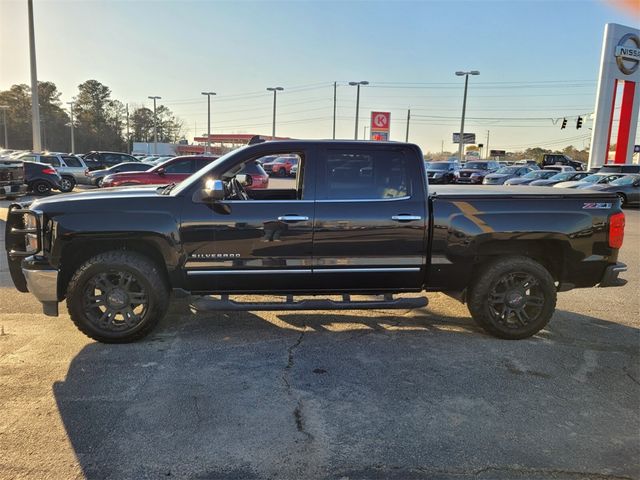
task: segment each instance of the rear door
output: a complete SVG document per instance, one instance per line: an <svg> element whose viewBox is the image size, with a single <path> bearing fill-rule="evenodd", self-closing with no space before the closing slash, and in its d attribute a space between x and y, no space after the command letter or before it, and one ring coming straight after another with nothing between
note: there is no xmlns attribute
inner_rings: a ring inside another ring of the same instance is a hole
<svg viewBox="0 0 640 480"><path fill-rule="evenodd" d="M342 148L325 147L321 153L318 168L316 215L314 234L314 284L318 290L359 290L394 291L420 288L425 278L427 217L426 187L422 161L413 150L402 147L377 145Z"/></svg>

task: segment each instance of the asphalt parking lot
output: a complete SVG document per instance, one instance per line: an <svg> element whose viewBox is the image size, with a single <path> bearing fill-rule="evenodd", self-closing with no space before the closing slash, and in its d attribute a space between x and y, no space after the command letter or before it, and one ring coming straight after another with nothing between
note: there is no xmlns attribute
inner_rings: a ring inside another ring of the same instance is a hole
<svg viewBox="0 0 640 480"><path fill-rule="evenodd" d="M429 307L412 311L324 312L260 312L193 315L178 301L155 333L140 343L129 345L101 345L78 333L66 313L57 318L44 317L34 297L13 290L4 256L0 257L0 478L102 479L147 478L234 479L632 479L640 476L640 211L628 209L626 237L620 260L629 265L628 284L622 288L576 290L559 295L558 309L548 328L527 341L503 341L485 335L472 322L465 306L442 294L431 294ZM0 219L5 215L7 202L0 202Z"/></svg>

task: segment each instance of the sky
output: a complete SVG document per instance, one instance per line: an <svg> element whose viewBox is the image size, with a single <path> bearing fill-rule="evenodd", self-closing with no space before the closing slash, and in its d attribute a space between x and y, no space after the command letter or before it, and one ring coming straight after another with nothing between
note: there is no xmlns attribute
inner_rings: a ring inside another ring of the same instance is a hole
<svg viewBox="0 0 640 480"><path fill-rule="evenodd" d="M58 1L34 0L35 34L39 80L53 81L62 93L62 101L71 101L81 82L93 78L111 87L112 96L132 106L153 106L147 96L156 95L184 122L186 138L206 133L207 105L203 91L212 91L212 133L242 133L271 134L272 96L266 87L283 86L278 98L276 135L298 138L332 138L333 82L338 82L336 138L354 138L356 89L347 82L365 80L371 83L361 89L359 135L362 139L371 111L391 111L391 140L405 140L407 111L410 107L409 141L419 144L424 151L454 150L451 133L459 131L464 79L453 74L459 70L479 70L481 75L470 77L465 132L477 133L477 142L485 143L488 130L491 149L521 150L533 145L556 149L571 145L581 149L589 144L604 26L608 22L638 27L640 18L600 0L586 1L305 1ZM26 0L0 0L0 89L7 89L15 83L30 83ZM577 115L586 116L583 129L575 130ZM561 131L559 119L567 117L568 128Z"/></svg>

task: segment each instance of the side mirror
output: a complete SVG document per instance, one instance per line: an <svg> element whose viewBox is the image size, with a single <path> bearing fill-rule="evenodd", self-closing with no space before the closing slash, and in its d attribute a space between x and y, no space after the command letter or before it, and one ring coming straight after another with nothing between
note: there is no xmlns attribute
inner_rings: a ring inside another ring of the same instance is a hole
<svg viewBox="0 0 640 480"><path fill-rule="evenodd" d="M163 176L165 175L165 171L164 167L161 167L156 171L159 175Z"/></svg>
<svg viewBox="0 0 640 480"><path fill-rule="evenodd" d="M220 180L208 180L205 184L205 188L196 191L193 196L192 200L196 203L209 203L221 200L223 200L225 195L224 183Z"/></svg>
<svg viewBox="0 0 640 480"><path fill-rule="evenodd" d="M247 174L239 174L235 176L236 180L243 186L251 186L253 183L252 176Z"/></svg>

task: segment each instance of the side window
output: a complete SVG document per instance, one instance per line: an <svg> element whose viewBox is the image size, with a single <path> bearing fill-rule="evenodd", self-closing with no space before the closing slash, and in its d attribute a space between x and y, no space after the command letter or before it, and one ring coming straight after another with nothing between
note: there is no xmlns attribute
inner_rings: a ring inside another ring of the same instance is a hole
<svg viewBox="0 0 640 480"><path fill-rule="evenodd" d="M55 167L60 167L60 162L58 158L54 156L41 156L40 158L40 162L48 164Z"/></svg>
<svg viewBox="0 0 640 480"><path fill-rule="evenodd" d="M411 185L408 162L401 152L380 150L367 152L349 152L329 151L326 160L326 174L327 199L334 200L350 200L402 198L411 195Z"/></svg>
<svg viewBox="0 0 640 480"><path fill-rule="evenodd" d="M277 155L267 155L246 163L240 173L251 175L253 183L251 189L281 190L286 190L292 192L297 191L301 191L302 185L302 169L303 165L302 156L296 153L284 153Z"/></svg>
<svg viewBox="0 0 640 480"><path fill-rule="evenodd" d="M176 161L165 167L164 172L171 174L189 174L193 173L193 169L192 165L193 163L191 159L186 159L184 160Z"/></svg>
<svg viewBox="0 0 640 480"><path fill-rule="evenodd" d="M79 167L81 168L83 166L81 162L78 158L70 156L66 156L62 157L65 163L68 167Z"/></svg>

